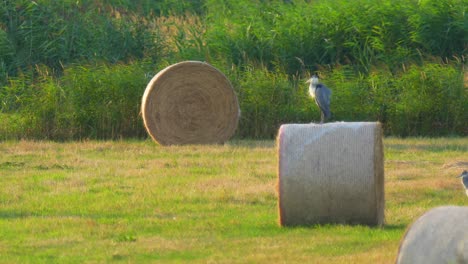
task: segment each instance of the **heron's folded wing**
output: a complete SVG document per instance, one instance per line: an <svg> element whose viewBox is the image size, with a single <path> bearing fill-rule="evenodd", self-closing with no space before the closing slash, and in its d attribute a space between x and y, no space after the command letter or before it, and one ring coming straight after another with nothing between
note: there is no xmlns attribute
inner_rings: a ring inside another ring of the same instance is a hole
<svg viewBox="0 0 468 264"><path fill-rule="evenodd" d="M322 111L326 113L330 111L330 103L331 91L325 86L321 85L317 87L315 95L315 101Z"/></svg>
<svg viewBox="0 0 468 264"><path fill-rule="evenodd" d="M467 190L468 188L468 177L463 177L462 180L463 184Z"/></svg>

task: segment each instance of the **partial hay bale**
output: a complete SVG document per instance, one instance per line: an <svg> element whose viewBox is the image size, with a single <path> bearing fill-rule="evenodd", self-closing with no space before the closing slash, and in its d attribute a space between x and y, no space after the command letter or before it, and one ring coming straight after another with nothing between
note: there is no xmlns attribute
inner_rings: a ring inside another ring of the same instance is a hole
<svg viewBox="0 0 468 264"><path fill-rule="evenodd" d="M396 263L401 264L415 264L422 263L420 264L459 263L465 263L463 259L467 255L460 255L458 251L466 245L460 245L468 236L468 207L452 206L442 206L428 211L416 220L409 228L401 241Z"/></svg>
<svg viewBox="0 0 468 264"><path fill-rule="evenodd" d="M462 241L458 244L457 255L457 263L460 264L468 264L468 235L466 235Z"/></svg>
<svg viewBox="0 0 468 264"><path fill-rule="evenodd" d="M384 181L382 131L380 123L366 122L358 122L350 123L340 122L323 124L289 124L281 126L278 137L279 167L278 179L279 195L279 220L281 226L322 224L329 223L341 223L374 225L381 226L384 221Z"/></svg>
<svg viewBox="0 0 468 264"><path fill-rule="evenodd" d="M150 136L158 143L164 145L205 144L218 144L226 142L234 133L237 127L239 116L239 107L237 98L229 81L220 71L207 63L195 61L186 61L169 66L154 76L147 86L143 96L141 109L145 127Z"/></svg>

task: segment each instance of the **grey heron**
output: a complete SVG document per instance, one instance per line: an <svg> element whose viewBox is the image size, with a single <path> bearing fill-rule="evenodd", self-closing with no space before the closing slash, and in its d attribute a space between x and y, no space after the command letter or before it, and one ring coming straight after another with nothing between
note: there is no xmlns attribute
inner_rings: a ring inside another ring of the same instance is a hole
<svg viewBox="0 0 468 264"><path fill-rule="evenodd" d="M319 79L317 75L315 73L310 79L306 81L306 83L310 83L309 88L309 93L312 98L314 98L315 102L318 106L321 112L321 124L327 119L331 118L330 105L331 90L323 84L319 83Z"/></svg>
<svg viewBox="0 0 468 264"><path fill-rule="evenodd" d="M456 178L463 178L461 179L463 186L464 184L465 191L468 196L468 171L466 170L464 170L461 175Z"/></svg>

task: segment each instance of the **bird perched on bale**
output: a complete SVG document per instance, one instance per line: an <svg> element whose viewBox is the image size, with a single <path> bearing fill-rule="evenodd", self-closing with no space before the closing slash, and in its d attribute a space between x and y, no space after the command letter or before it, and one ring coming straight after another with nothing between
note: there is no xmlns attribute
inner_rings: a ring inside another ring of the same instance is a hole
<svg viewBox="0 0 468 264"><path fill-rule="evenodd" d="M314 99L319 108L321 112L321 124L327 119L331 118L330 105L330 100L331 92L329 88L319 82L319 78L315 73L310 79L306 81L306 83L310 83L309 88L309 92L310 96Z"/></svg>
<svg viewBox="0 0 468 264"><path fill-rule="evenodd" d="M466 194L468 195L468 171L466 170L464 170L461 175L456 178L462 178L461 181L464 186Z"/></svg>

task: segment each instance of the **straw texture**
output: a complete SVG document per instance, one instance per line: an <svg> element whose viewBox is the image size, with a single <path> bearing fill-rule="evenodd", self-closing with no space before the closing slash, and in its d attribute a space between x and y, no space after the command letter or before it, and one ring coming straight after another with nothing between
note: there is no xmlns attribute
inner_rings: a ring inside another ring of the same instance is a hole
<svg viewBox="0 0 468 264"><path fill-rule="evenodd" d="M287 124L281 126L278 137L278 147L279 169L278 176L279 198L279 211L280 225L284 226L297 225L306 225L330 223L343 223L373 225L381 226L384 221L384 182L382 132L381 125L377 123L362 122L352 123L341 122L322 124Z"/></svg>
<svg viewBox="0 0 468 264"><path fill-rule="evenodd" d="M169 66L154 76L147 86L142 99L142 114L145 127L150 136L158 143L164 145L205 144L217 144L226 142L234 133L237 127L239 116L239 107L237 98L229 81L219 70L206 63L195 61L186 61Z"/></svg>
<svg viewBox="0 0 468 264"><path fill-rule="evenodd" d="M467 263L466 254L462 248L465 247L464 242L468 237L468 207L452 206L438 207L427 212L416 220L407 231L401 242L396 263L401 264L408 264L455 263Z"/></svg>
<svg viewBox="0 0 468 264"><path fill-rule="evenodd" d="M462 264L468 264L468 235L465 234L465 236L463 240L458 244L457 255L457 263Z"/></svg>

